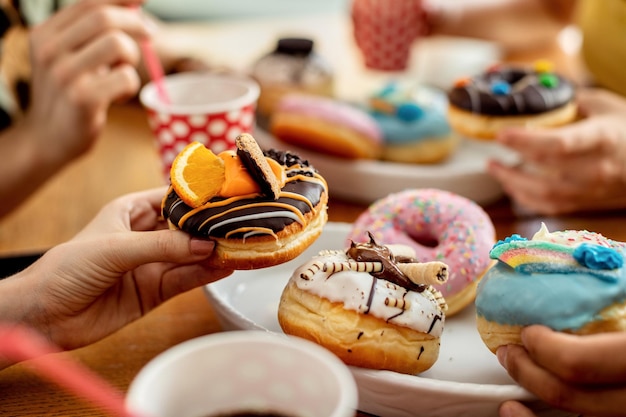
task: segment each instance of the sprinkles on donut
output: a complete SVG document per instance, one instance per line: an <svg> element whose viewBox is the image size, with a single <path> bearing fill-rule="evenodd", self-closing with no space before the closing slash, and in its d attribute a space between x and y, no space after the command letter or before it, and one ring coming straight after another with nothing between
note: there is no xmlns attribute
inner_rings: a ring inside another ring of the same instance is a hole
<svg viewBox="0 0 626 417"><path fill-rule="evenodd" d="M179 229L196 236L213 240L216 244L213 254L207 261L212 266L225 269L255 269L276 265L293 259L308 247L319 235L327 220L328 189L325 179L305 160L292 153L271 149L262 151L251 135L243 134L236 140L237 150L224 151L215 156L209 149L192 144L188 146L198 148L200 155L180 160L186 151L181 152L172 166L172 183L162 202L162 214L172 228ZM214 193L208 198L192 205L185 190L197 188L209 187ZM211 169L199 176L197 172L205 168L199 161L202 154L211 164ZM220 173L213 175L214 170Z"/></svg>
<svg viewBox="0 0 626 417"><path fill-rule="evenodd" d="M626 243L611 240L598 233L582 230L567 230L550 232L544 223L531 239L514 234L496 243L489 254L497 263L485 275L478 287L476 302L477 328L485 345L495 353L499 346L510 344L522 344L520 333L525 326L540 324L557 331L576 334L592 334L601 332L622 331L626 330Z"/></svg>
<svg viewBox="0 0 626 417"><path fill-rule="evenodd" d="M537 61L533 67L527 67L499 64L474 77L459 79L448 93L449 102L448 117L450 124L454 130L467 137L482 139L493 139L501 129L514 126L554 127L569 123L577 117L577 107L575 103L575 86L564 77L553 71L552 64L547 61Z"/></svg>
<svg viewBox="0 0 626 417"><path fill-rule="evenodd" d="M448 305L447 315L452 316L473 302L477 284L492 262L489 256L489 252L495 242L495 231L491 219L483 209L471 200L447 191L436 189L412 189L392 194L376 201L355 220L347 241L368 242L370 234L379 244L390 245L398 244L411 247L417 260L421 262L440 261L449 266L449 276L445 284L438 288L443 295Z"/></svg>

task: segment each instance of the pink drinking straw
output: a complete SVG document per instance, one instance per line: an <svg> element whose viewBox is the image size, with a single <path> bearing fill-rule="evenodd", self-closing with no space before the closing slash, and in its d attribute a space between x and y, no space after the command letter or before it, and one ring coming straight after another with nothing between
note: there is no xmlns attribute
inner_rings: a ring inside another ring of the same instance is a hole
<svg viewBox="0 0 626 417"><path fill-rule="evenodd" d="M156 86L157 93L162 102L167 105L172 104L170 100L164 85L164 72L157 55L152 46L152 43L148 40L141 40L140 45L149 75Z"/></svg>
<svg viewBox="0 0 626 417"><path fill-rule="evenodd" d="M162 102L167 105L171 104L171 101L165 87L164 78L164 71L160 61L154 49L151 41L147 39L140 41L140 46L147 70L150 77L154 83L159 97ZM139 6L133 6L134 9L140 10Z"/></svg>
<svg viewBox="0 0 626 417"><path fill-rule="evenodd" d="M140 417L126 409L123 395L95 374L88 369L65 357L50 354L61 352L58 348L52 345L42 336L31 329L12 324L8 325L0 324L0 355L14 362L28 361L26 365L41 375L63 387L73 394L80 396L105 410L114 416L125 417Z"/></svg>

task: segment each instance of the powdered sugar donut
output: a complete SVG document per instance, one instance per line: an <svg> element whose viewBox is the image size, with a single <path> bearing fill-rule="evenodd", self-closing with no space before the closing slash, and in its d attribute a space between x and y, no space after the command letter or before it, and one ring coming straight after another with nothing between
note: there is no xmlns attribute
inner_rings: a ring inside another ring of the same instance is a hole
<svg viewBox="0 0 626 417"><path fill-rule="evenodd" d="M402 244L414 248L418 262L441 261L449 265L449 277L446 283L438 288L444 296L448 305L447 315L451 316L461 310L475 299L477 282L492 264L489 253L495 242L495 230L490 218L480 206L468 199L450 192L436 189L415 189L392 194L375 202L357 218L348 237L348 241L365 242L369 240L368 231L381 244Z"/></svg>

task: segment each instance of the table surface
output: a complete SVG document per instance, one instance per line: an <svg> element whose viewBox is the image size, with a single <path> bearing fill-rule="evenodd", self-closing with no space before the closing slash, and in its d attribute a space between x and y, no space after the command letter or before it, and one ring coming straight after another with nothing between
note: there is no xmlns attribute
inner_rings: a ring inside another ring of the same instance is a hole
<svg viewBox="0 0 626 417"><path fill-rule="evenodd" d="M90 152L55 176L17 211L0 222L0 256L41 251L70 238L93 217L101 206L113 198L126 193L162 185L158 156L144 113L137 101L111 108L108 123L101 139ZM157 354L187 339L221 331L212 307L199 288L171 300L106 339L84 348L62 354L82 363L119 390L125 391L139 370ZM363 74L352 49L342 50L349 37L348 26L335 16L292 19L288 22L248 21L243 26L231 23L189 24L172 26L168 31L168 41L182 50L219 64L249 63L252 56L270 48L277 36L286 33L301 33L320 40L318 45L342 65L338 77L340 88L338 95L349 96L355 89L354 73ZM35 375L22 363L0 371L0 415L23 416L41 415L54 416L99 416L104 414L90 405ZM507 200L503 199L485 208L492 218L499 239L514 233L531 236L544 220L552 230L567 229L584 229L596 231L614 239L626 241L623 212L548 218L517 215ZM333 199L329 203L329 221L351 222L365 209L364 205ZM252 43L245 33L254 33L258 42ZM553 51L547 55L555 59L561 57ZM230 44L242 48L227 48ZM335 39L344 39L343 44Z"/></svg>

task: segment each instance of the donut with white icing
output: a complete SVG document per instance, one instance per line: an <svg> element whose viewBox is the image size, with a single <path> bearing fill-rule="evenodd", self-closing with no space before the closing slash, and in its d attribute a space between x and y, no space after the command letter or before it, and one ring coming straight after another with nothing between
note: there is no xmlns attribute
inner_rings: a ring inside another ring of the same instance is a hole
<svg viewBox="0 0 626 417"><path fill-rule="evenodd" d="M483 73L474 77L459 79L448 93L449 102L448 119L453 129L463 136L481 139L493 139L501 129L514 126L535 127L555 127L572 122L577 117L577 106L575 102L575 89L572 83L562 76L552 71L551 63L540 61L532 68L501 65L494 66Z"/></svg>
<svg viewBox="0 0 626 417"><path fill-rule="evenodd" d="M300 94L288 94L281 99L270 120L270 132L281 141L324 154L350 159L378 159L382 150L383 140L381 131L376 123L367 112L343 102L324 97Z"/></svg>
<svg viewBox="0 0 626 417"><path fill-rule="evenodd" d="M530 240L516 234L496 243L489 255L498 263L487 272L478 286L476 300L477 328L486 346L495 353L498 347L507 344L521 344L520 332L526 325L541 324L557 331L580 334L626 330L626 244L609 239L600 234L583 230L570 230L549 232L545 224Z"/></svg>
<svg viewBox="0 0 626 417"><path fill-rule="evenodd" d="M439 288L448 304L447 316L452 316L473 302L477 284L492 262L489 256L489 251L495 242L495 232L493 224L487 213L473 201L461 196L447 191L435 189L413 189L391 194L373 203L355 221L348 236L348 241L367 242L369 233L381 244L400 244L409 246L415 251L417 260L423 262L433 260L439 260L450 266L449 277L446 283Z"/></svg>
<svg viewBox="0 0 626 417"><path fill-rule="evenodd" d="M292 275L281 296L278 311L278 320L284 332L313 341L327 348L349 365L373 369L383 369L409 374L417 374L430 368L438 358L440 338L444 327L446 305L440 293L433 287L447 280L447 265L441 262L417 263L410 247L378 245L373 239L364 244L353 244L344 251L323 251L297 268Z"/></svg>

